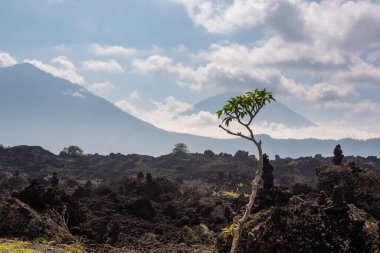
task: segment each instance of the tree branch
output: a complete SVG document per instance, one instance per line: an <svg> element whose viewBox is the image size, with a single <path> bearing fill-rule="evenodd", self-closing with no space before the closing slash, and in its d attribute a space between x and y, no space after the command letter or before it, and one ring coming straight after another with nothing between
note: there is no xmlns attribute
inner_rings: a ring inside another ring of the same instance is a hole
<svg viewBox="0 0 380 253"><path fill-rule="evenodd" d="M229 134L236 136L238 136L244 138L248 140L253 140L249 137L244 135L240 132L238 132L236 133L231 131L227 129L221 125L218 126Z"/></svg>

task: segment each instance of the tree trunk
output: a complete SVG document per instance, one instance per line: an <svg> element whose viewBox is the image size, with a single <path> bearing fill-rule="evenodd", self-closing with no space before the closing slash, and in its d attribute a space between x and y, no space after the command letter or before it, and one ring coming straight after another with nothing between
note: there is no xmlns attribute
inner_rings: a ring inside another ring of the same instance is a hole
<svg viewBox="0 0 380 253"><path fill-rule="evenodd" d="M263 171L263 157L261 145L261 142L255 142L256 145L258 149L259 155L259 163L256 170L255 177L251 182L252 186L252 190L251 194L249 198L249 202L246 207L246 209L243 216L239 219L237 223L237 227L233 230L233 239L231 249L230 248L230 253L235 253L237 252L240 239L241 231L249 216L253 205L257 195L257 190L258 190Z"/></svg>

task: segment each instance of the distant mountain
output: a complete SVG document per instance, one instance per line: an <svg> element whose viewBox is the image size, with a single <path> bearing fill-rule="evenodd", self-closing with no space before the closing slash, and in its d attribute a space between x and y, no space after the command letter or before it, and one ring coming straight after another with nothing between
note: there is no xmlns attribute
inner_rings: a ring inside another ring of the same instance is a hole
<svg viewBox="0 0 380 253"><path fill-rule="evenodd" d="M245 140L223 140L170 132L159 129L145 122L122 111L106 100L94 95L82 87L46 73L29 64L20 64L6 68L0 68L0 144L9 145L39 145L56 153L62 150L65 146L74 145L80 146L85 152L107 154L111 152L132 153L158 155L170 153L176 143L183 142L187 144L192 152L202 152L206 149L210 149L217 153L221 152L234 153L239 149L246 150L256 154L255 146ZM317 154L330 155L337 141L325 141L309 139L305 140L276 140L262 134L263 147L265 152L272 156L277 155L295 157ZM345 154L360 155L379 155L380 145L380 138L366 141L347 139L339 141L343 148Z"/></svg>
<svg viewBox="0 0 380 253"><path fill-rule="evenodd" d="M254 122L263 122L283 124L289 127L300 127L315 126L315 124L309 120L295 112L290 109L279 101L275 101L270 104L270 106L265 106L257 116L254 120ZM186 114L196 113L202 111L206 111L214 113L219 110L223 107L227 100L241 94L235 93L228 92L230 93L225 93L212 97L206 99L194 105L191 109L186 112Z"/></svg>

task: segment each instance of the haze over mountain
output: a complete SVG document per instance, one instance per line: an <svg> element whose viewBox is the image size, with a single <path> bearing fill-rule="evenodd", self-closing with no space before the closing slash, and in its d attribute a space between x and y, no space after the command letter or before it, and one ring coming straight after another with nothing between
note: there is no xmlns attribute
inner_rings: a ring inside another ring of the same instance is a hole
<svg viewBox="0 0 380 253"><path fill-rule="evenodd" d="M293 111L279 101L275 101L268 106L263 107L263 108L254 120L254 123L262 122L282 124L286 125L288 127L302 127L315 126L315 124L297 113ZM240 95L241 93L228 92L212 97L208 98L196 104L189 110L185 113L197 113L201 111L206 111L211 113L215 113L218 110L231 98Z"/></svg>
<svg viewBox="0 0 380 253"><path fill-rule="evenodd" d="M12 67L0 68L0 143L7 145L40 145L56 153L70 145L78 145L87 152L96 153L106 153L115 152L157 155L169 153L176 143L183 142L187 144L192 152L202 152L207 149L219 152L235 153L239 149L247 150L255 154L255 149L252 144L244 140L222 140L164 131L122 111L106 100L94 95L83 87L46 73L29 64L19 64ZM337 141L307 140L276 140L265 135L261 135L265 151L271 155L291 156L296 157L320 153L326 155L330 155ZM347 139L340 141L346 154L365 155L376 155L380 147L380 139L362 141Z"/></svg>

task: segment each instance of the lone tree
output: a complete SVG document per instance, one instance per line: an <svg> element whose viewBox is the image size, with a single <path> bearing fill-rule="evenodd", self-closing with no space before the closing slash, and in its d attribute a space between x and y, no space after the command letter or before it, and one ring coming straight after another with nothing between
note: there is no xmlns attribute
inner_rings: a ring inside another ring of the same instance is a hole
<svg viewBox="0 0 380 253"><path fill-rule="evenodd" d="M223 118L219 127L231 135L238 136L253 142L257 146L259 158L258 168L257 166L255 177L252 181L252 191L245 211L242 217L237 222L236 227L233 223L233 228L232 232L233 238L232 245L230 251L232 253L236 253L238 249L238 246L243 225L244 225L247 220L256 197L259 185L263 172L263 159L262 144L261 140L257 140L254 135L251 126L250 126L253 120L259 112L265 105L270 103L275 100L270 92L265 89L260 90L256 88L255 90L233 98L227 101L228 103L220 110L216 112L218 118ZM244 133L237 130L231 130L230 125L231 122L235 122L241 128L246 132Z"/></svg>
<svg viewBox="0 0 380 253"><path fill-rule="evenodd" d="M83 151L80 147L76 146L68 146L70 147L66 147L60 152L65 155L81 156L83 155Z"/></svg>
<svg viewBox="0 0 380 253"><path fill-rule="evenodd" d="M172 150L172 154L178 155L182 155L190 153L189 152L187 145L183 143L177 143L176 145L175 143L175 147Z"/></svg>

